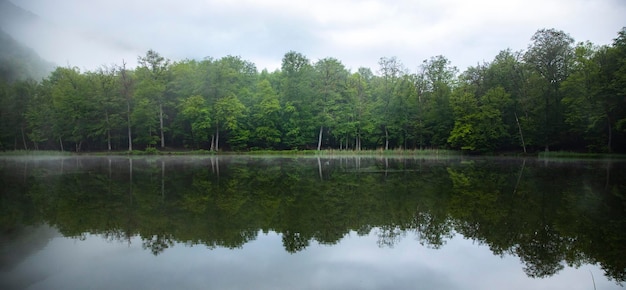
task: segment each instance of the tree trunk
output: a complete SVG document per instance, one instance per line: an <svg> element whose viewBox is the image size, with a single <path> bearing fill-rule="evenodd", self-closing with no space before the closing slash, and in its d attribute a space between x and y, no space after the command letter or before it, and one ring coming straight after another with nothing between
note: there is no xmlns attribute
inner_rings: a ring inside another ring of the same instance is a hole
<svg viewBox="0 0 626 290"><path fill-rule="evenodd" d="M213 135L211 135L210 150L210 151L214 151L215 147L214 146L214 142L215 136Z"/></svg>
<svg viewBox="0 0 626 290"><path fill-rule="evenodd" d="M607 118L606 118L609 124L609 141L606 145L606 147L608 151L608 153L611 153L612 149L611 148L611 142L613 138L613 127L611 127L611 118L607 116Z"/></svg>
<svg viewBox="0 0 626 290"><path fill-rule="evenodd" d="M61 136L59 136L59 139L61 151L64 151L63 142Z"/></svg>
<svg viewBox="0 0 626 290"><path fill-rule="evenodd" d="M514 113L515 117L519 132L521 141L522 143L524 153L528 153L527 152L524 139L523 137L522 130L518 117L516 112Z"/></svg>
<svg viewBox="0 0 626 290"><path fill-rule="evenodd" d="M387 127L385 127L385 150L389 150L389 140L388 131Z"/></svg>
<svg viewBox="0 0 626 290"><path fill-rule="evenodd" d="M317 150L320 151L321 149L322 138L323 130L323 126L320 126L320 129L318 139L318 143Z"/></svg>
<svg viewBox="0 0 626 290"><path fill-rule="evenodd" d="M165 143L163 127L163 110L161 102L159 105L159 111L160 129L161 147L162 148L164 148L165 147Z"/></svg>
<svg viewBox="0 0 626 290"><path fill-rule="evenodd" d="M21 135L23 143L24 149L24 150L28 150L26 141L25 137L24 130L23 126L20 127L21 131Z"/></svg>
<svg viewBox="0 0 626 290"><path fill-rule="evenodd" d="M219 123L216 124L215 145L215 150L216 152L219 151Z"/></svg>
<svg viewBox="0 0 626 290"><path fill-rule="evenodd" d="M132 138L131 119L130 105L130 101L128 98L127 100L127 119L128 145L128 151L132 151L133 149L132 142Z"/></svg>

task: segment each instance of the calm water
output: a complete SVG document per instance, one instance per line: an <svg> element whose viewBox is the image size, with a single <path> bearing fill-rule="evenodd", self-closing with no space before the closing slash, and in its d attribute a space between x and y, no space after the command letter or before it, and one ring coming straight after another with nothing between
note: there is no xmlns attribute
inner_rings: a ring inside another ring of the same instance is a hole
<svg viewBox="0 0 626 290"><path fill-rule="evenodd" d="M4 157L0 159L0 289L438 289L621 289L626 276L626 162L611 161L563 161L528 159L449 158L443 159L398 158L156 157Z"/></svg>

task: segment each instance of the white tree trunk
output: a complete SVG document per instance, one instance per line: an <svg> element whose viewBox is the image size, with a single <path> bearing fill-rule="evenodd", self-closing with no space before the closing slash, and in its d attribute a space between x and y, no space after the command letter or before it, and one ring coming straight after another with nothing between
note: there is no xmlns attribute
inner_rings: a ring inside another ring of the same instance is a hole
<svg viewBox="0 0 626 290"><path fill-rule="evenodd" d="M320 151L321 149L322 138L323 130L323 126L320 126L319 136L318 139L318 143L317 150Z"/></svg>

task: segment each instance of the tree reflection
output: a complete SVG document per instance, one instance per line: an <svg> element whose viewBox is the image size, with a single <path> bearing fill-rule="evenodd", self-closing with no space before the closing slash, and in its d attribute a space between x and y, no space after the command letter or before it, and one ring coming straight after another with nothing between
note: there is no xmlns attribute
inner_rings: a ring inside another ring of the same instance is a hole
<svg viewBox="0 0 626 290"><path fill-rule="evenodd" d="M535 160L433 160L389 158L377 159L359 157L354 160L343 158L233 158L214 156L209 158L85 158L53 160L0 160L0 181L4 185L0 191L1 228L6 231L18 226L45 223L55 226L66 236L80 237L88 233L130 243L132 237L139 236L145 249L157 256L177 243L205 245L209 247L237 248L257 238L258 233L273 231L281 234L284 248L289 254L303 251L314 241L323 244L335 244L352 231L361 236L375 233L380 247L392 247L406 237L417 239L423 246L440 249L456 234L488 246L495 255L518 255L528 276L540 278L553 275L568 265L577 266L587 263L599 263L609 278L626 281L626 218L626 180L609 176L626 176L626 163L541 163Z"/></svg>

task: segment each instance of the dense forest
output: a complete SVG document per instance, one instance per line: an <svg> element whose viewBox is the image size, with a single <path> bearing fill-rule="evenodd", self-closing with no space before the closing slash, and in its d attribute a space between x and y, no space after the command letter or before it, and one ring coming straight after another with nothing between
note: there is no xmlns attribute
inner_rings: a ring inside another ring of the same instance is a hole
<svg viewBox="0 0 626 290"><path fill-rule="evenodd" d="M124 64L103 66L94 71L81 71L75 67L58 67L41 81L0 79L0 149L7 150L119 151L151 148L225 150L241 151L263 149L406 149L445 148L475 152L562 150L589 152L626 152L626 28L621 28L611 45L598 46L588 42L577 43L568 33L553 29L540 29L532 36L526 51L502 50L491 62L480 63L460 73L444 55L427 58L415 72L407 68L396 57L381 57L377 68L347 69L337 58L326 58L312 61L301 53L290 51L284 55L280 69L273 72L257 70L255 64L236 56L213 59L172 61L152 50L138 58L139 65L132 70Z"/></svg>

